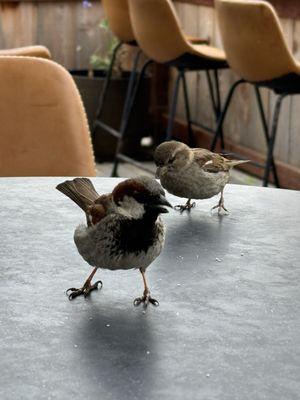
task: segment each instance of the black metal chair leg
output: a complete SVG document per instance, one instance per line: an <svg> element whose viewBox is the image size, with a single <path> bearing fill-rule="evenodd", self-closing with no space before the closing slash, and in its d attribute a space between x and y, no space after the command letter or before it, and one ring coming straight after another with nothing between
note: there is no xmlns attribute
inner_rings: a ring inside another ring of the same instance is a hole
<svg viewBox="0 0 300 400"><path fill-rule="evenodd" d="M127 115L131 102L131 98L133 94L134 85L136 78L138 65L140 57L143 51L139 50L138 50L135 56L132 69L130 75L130 77L126 93L126 96L122 113L121 123L120 126L120 132L124 131L123 130L123 125L125 120L125 116Z"/></svg>
<svg viewBox="0 0 300 400"><path fill-rule="evenodd" d="M94 141L97 127L96 123L95 123L97 119L101 119L100 118L103 108L105 100L108 90L111 79L112 72L114 65L117 53L121 47L123 43L119 42L114 49L111 59L110 63L106 76L103 89L100 96L98 106L96 112L92 129L92 141Z"/></svg>
<svg viewBox="0 0 300 400"><path fill-rule="evenodd" d="M130 97L130 101L128 102L127 107L124 107L123 111L121 124L120 131L120 136L117 145L111 177L117 177L117 171L119 163L119 157L120 151L122 147L124 137L127 131L131 116L135 103L139 90L142 80L145 74L146 70L153 62L152 60L147 60L144 64L141 70L137 81L132 89L132 93Z"/></svg>
<svg viewBox="0 0 300 400"><path fill-rule="evenodd" d="M268 146L270 138L268 125L267 122L264 110L260 92L258 87L255 84L254 88L255 88L256 97L260 114L264 132L265 137L267 145ZM274 160L274 158L272 155L271 165L275 183L279 189L280 185L276 167Z"/></svg>
<svg viewBox="0 0 300 400"><path fill-rule="evenodd" d="M216 91L216 123L218 122L221 112L221 99L220 90L219 79L218 70L214 70L215 85ZM223 151L225 149L225 145L223 128L221 128L220 133L221 147Z"/></svg>
<svg viewBox="0 0 300 400"><path fill-rule="evenodd" d="M171 139L172 137L172 130L176 111L177 105L179 87L180 81L182 77L180 73L179 71L176 80L174 84L169 114L168 120L168 124L166 133L166 137L165 139L166 141Z"/></svg>
<svg viewBox="0 0 300 400"><path fill-rule="evenodd" d="M223 125L224 120L228 110L233 94L235 90L240 84L244 83L246 82L242 79L237 81L231 86L231 87L226 98L225 103L223 109L220 114L220 116L218 120L216 129L212 142L211 147L211 151L214 151L217 143L217 141L221 133Z"/></svg>
<svg viewBox="0 0 300 400"><path fill-rule="evenodd" d="M274 111L272 124L268 145L268 149L264 175L263 182L263 186L268 186L269 177L272 161L273 155L273 151L275 143L277 129L281 106L283 98L288 94L282 94L277 97L277 98Z"/></svg>
<svg viewBox="0 0 300 400"><path fill-rule="evenodd" d="M192 127L191 116L189 104L188 93L187 85L186 80L185 73L184 71L180 71L179 74L181 74L181 78L183 83L183 90L185 106L186 117L188 126L189 143L191 147L195 147L196 144L195 141L194 133Z"/></svg>
<svg viewBox="0 0 300 400"><path fill-rule="evenodd" d="M217 70L214 71L215 89L215 94L211 76L209 71L207 69L206 73L209 91L213 110L215 115L215 121L217 125L221 112L221 103L219 86L219 82ZM224 139L223 129L221 127L220 136L222 151L225 148Z"/></svg>
<svg viewBox="0 0 300 400"><path fill-rule="evenodd" d="M212 79L210 74L209 70L204 71L206 72L207 81L210 95L212 107L214 111L214 113L217 107L215 95L213 87Z"/></svg>

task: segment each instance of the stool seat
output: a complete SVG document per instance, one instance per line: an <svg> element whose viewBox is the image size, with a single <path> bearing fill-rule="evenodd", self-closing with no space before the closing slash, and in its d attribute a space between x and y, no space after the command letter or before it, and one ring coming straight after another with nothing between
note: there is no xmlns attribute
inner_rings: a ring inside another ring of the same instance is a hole
<svg viewBox="0 0 300 400"><path fill-rule="evenodd" d="M299 94L300 92L300 70L299 73L290 73L285 75L278 78L275 78L271 80L262 81L254 84L258 85L256 86L265 87L274 90L275 93L280 94L286 93L293 94Z"/></svg>
<svg viewBox="0 0 300 400"><path fill-rule="evenodd" d="M177 65L179 60L184 59L187 54L199 57L199 66L202 58L206 66L206 59L217 62L223 62L225 67L226 58L223 51L207 44L197 42L193 36L185 35L181 28L174 6L170 0L129 0L130 15L133 29L136 39L146 55L151 59L159 63L165 63L171 65L174 60ZM201 69L208 69L206 67Z"/></svg>
<svg viewBox="0 0 300 400"><path fill-rule="evenodd" d="M191 52L194 54L204 58L208 58L213 60L216 61L226 61L226 57L225 52L221 49L211 46L203 44L199 45L194 45L190 46L191 48Z"/></svg>
<svg viewBox="0 0 300 400"><path fill-rule="evenodd" d="M194 45L203 44L209 44L209 40L208 38L204 39L206 38L201 38L189 35L185 35L186 40L192 44Z"/></svg>
<svg viewBox="0 0 300 400"><path fill-rule="evenodd" d="M213 70L228 68L228 63L227 63L225 54L223 50L215 47L203 44L199 45L195 45L189 44L187 49L188 51L175 59L167 63L169 65L174 66L180 69L193 71L194 70L202 71Z"/></svg>

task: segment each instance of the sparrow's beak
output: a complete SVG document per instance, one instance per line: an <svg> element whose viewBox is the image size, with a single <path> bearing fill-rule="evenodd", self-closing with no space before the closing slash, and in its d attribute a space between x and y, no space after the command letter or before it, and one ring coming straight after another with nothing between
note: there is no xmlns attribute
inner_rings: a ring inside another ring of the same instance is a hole
<svg viewBox="0 0 300 400"><path fill-rule="evenodd" d="M163 195L161 195L147 206L158 211L160 212L158 213L168 213L168 210L163 206L166 206L172 208L173 208L171 204L168 201Z"/></svg>

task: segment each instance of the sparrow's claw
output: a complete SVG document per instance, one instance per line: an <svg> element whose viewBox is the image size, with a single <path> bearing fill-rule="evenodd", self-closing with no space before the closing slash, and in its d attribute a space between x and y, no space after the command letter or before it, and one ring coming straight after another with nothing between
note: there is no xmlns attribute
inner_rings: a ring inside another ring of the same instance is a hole
<svg viewBox="0 0 300 400"><path fill-rule="evenodd" d="M184 213L182 212L186 211L190 212L192 208L193 208L197 205L196 204L195 202L191 203L187 203L184 205L177 205L173 208L176 210L180 211L180 213Z"/></svg>
<svg viewBox="0 0 300 400"><path fill-rule="evenodd" d="M148 294L145 294L141 297L136 298L134 301L134 306L139 306L142 302L144 306L146 308L148 305L150 303L155 306L159 306L159 302L155 299L150 296L150 293L146 293Z"/></svg>
<svg viewBox="0 0 300 400"><path fill-rule="evenodd" d="M226 214L229 214L228 210L226 209L224 205L224 201L223 190L221 192L221 196L219 201L217 205L213 207L212 206L211 213L214 209L218 208L218 215L220 215L222 210L224 210Z"/></svg>
<svg viewBox="0 0 300 400"><path fill-rule="evenodd" d="M98 290L98 285L101 284L100 289L103 287L102 281L99 280L92 285L90 284L85 284L82 288L76 289L78 288L69 288L66 292L67 297L68 295L69 300L72 300L77 297L81 295L85 295L83 296L86 297L90 294L90 292L94 290ZM69 295L68 292L71 292Z"/></svg>
<svg viewBox="0 0 300 400"><path fill-rule="evenodd" d="M223 203L220 204L219 202L219 204L213 207L212 207L211 211L212 211L217 208L218 208L218 213L220 216L222 209L228 214L229 214L229 212L225 207Z"/></svg>

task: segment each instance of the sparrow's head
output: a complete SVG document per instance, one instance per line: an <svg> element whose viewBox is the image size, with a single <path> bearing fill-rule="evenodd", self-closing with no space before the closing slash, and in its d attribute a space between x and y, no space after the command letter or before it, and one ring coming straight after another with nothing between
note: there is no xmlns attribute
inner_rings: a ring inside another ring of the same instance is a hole
<svg viewBox="0 0 300 400"><path fill-rule="evenodd" d="M116 186L112 193L114 202L120 207L130 214L133 218L141 218L146 214L156 216L161 213L166 213L169 211L164 207L172 207L165 197L165 192L161 186L156 180L146 176L141 176L134 178L125 180Z"/></svg>
<svg viewBox="0 0 300 400"><path fill-rule="evenodd" d="M187 145L181 142L175 141L170 141L160 144L156 149L154 155L154 160L156 164L157 168L156 175L159 178L164 174L168 172L178 172L183 169L188 165L189 165L193 158L193 154L190 149Z"/></svg>

